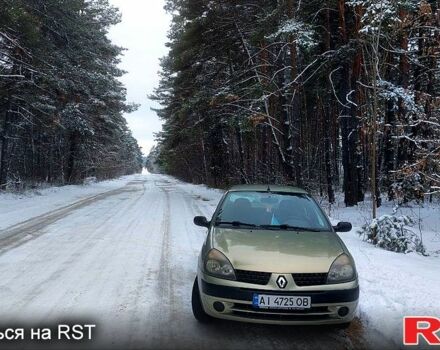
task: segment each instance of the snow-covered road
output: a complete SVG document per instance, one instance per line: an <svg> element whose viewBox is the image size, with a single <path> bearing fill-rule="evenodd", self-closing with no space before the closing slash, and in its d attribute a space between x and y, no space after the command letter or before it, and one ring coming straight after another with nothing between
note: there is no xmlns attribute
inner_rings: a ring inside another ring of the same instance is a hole
<svg viewBox="0 0 440 350"><path fill-rule="evenodd" d="M208 326L199 325L192 316L190 302L191 287L195 276L198 253L205 237L204 230L194 226L191 221L195 215L211 216L218 199L218 192L206 189L206 194L193 191L191 185L184 185L169 177L158 175L137 175L121 188L94 195L63 206L0 232L0 324L6 326L28 323L36 326L49 325L62 321L79 320L97 324L97 335L93 345L97 348L120 346L135 348L183 348L192 349L283 348L346 349L362 347L362 328L359 322L348 332L325 328L277 327L221 322Z"/></svg>

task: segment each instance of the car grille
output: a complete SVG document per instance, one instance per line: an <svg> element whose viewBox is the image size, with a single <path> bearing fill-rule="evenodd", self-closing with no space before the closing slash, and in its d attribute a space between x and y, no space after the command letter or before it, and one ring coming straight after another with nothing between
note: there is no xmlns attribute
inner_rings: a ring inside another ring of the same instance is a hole
<svg viewBox="0 0 440 350"><path fill-rule="evenodd" d="M235 311L240 311L245 312L247 311L255 313L260 313L283 314L296 314L300 315L303 314L315 314L313 313L322 314L327 314L330 312L328 307L324 306L315 307L311 307L310 309L264 309L255 308L252 304L245 304L235 303L233 309Z"/></svg>
<svg viewBox="0 0 440 350"><path fill-rule="evenodd" d="M251 319L260 320L286 321L297 321L301 322L306 321L322 321L330 319L332 317L329 315L302 315L280 314L265 314L261 313L255 314L245 313L247 312L233 311L233 315L240 317Z"/></svg>
<svg viewBox="0 0 440 350"><path fill-rule="evenodd" d="M265 272L250 271L240 270L235 270L237 281L240 282L261 285L267 285L271 277L271 273ZM297 286L307 286L326 285L328 273L293 273L292 276Z"/></svg>
<svg viewBox="0 0 440 350"><path fill-rule="evenodd" d="M248 271L242 270L235 270L237 281L240 282L254 284L263 285L267 285L271 277L271 273L263 272Z"/></svg>
<svg viewBox="0 0 440 350"><path fill-rule="evenodd" d="M292 276L297 286L306 286L325 285L327 282L327 278L328 274L326 273L294 273L296 274L292 274Z"/></svg>
<svg viewBox="0 0 440 350"><path fill-rule="evenodd" d="M270 310L253 308L252 305L235 303L231 310L233 315L250 319L270 320L287 321L314 321L330 319L332 316L332 312L326 307L312 307L311 309L299 310L282 310L272 309Z"/></svg>

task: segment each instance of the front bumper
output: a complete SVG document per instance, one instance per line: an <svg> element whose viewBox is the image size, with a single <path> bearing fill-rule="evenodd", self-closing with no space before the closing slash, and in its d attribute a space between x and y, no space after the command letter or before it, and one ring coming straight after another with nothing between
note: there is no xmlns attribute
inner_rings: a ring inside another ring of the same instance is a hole
<svg viewBox="0 0 440 350"><path fill-rule="evenodd" d="M354 318L359 298L359 287L357 281L339 285L331 285L303 288L293 286L288 290L277 289L270 285L266 286L247 285L243 283L218 279L204 274L199 271L198 279L200 295L205 312L215 318L254 323L300 325L312 325L337 324L349 322ZM298 296L310 296L312 301L312 308L303 310L294 310L258 309L253 307L252 302L254 294L264 294ZM337 312L344 307L348 308L348 313L342 317ZM220 312L214 305L220 302L225 309Z"/></svg>

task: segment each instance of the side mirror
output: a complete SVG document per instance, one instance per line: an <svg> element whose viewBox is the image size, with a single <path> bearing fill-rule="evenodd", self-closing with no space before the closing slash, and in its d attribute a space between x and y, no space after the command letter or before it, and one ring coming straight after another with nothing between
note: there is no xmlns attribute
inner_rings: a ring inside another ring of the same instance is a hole
<svg viewBox="0 0 440 350"><path fill-rule="evenodd" d="M196 216L194 219L194 224L197 226L209 228L210 224L206 217L202 216Z"/></svg>
<svg viewBox="0 0 440 350"><path fill-rule="evenodd" d="M335 226L333 227L336 232L350 232L352 229L352 224L348 222L340 222Z"/></svg>

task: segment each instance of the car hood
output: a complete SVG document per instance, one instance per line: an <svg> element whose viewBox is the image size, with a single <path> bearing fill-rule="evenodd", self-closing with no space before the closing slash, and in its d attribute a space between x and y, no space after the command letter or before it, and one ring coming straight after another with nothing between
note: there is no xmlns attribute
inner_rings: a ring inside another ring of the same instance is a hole
<svg viewBox="0 0 440 350"><path fill-rule="evenodd" d="M332 232L306 232L263 230L249 230L214 227L212 233L212 243L213 247L225 254L235 269L276 273L327 273L335 259L345 251L336 234Z"/></svg>

